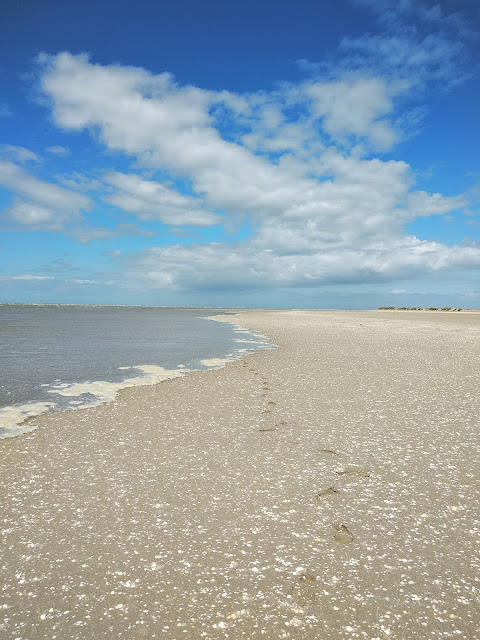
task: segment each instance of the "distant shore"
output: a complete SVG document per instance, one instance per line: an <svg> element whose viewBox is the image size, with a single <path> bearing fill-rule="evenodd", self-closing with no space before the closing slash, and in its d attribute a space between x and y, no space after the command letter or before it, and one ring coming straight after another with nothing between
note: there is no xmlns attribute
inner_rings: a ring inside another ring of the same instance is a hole
<svg viewBox="0 0 480 640"><path fill-rule="evenodd" d="M429 311L250 311L220 318L266 335L278 348L254 353L214 371L196 372L157 385L124 389L112 403L76 411L41 415L35 421L39 429L20 438L0 440L0 465L2 529L2 596L0 600L0 634L5 640L146 638L346 640L370 638L413 640L444 637L472 640L478 637L479 605L475 593L479 573L480 483L478 474L480 321L478 313L433 313Z"/></svg>
<svg viewBox="0 0 480 640"><path fill-rule="evenodd" d="M379 307L378 310L381 311L431 311L454 312L480 312L480 309L475 309L455 307L402 307L386 306L384 307Z"/></svg>

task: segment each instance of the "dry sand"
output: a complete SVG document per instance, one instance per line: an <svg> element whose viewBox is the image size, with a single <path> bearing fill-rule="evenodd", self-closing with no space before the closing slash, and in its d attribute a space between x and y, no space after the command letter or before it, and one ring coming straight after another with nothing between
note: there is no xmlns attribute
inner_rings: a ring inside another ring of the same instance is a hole
<svg viewBox="0 0 480 640"><path fill-rule="evenodd" d="M155 386L124 390L113 403L85 410L43 416L35 420L40 429L24 437L1 441L1 530L0 636L3 640L148 638L315 639L477 639L479 635L479 516L480 314L279 311L241 313L237 322L268 335L279 348L255 353L222 369L187 376Z"/></svg>

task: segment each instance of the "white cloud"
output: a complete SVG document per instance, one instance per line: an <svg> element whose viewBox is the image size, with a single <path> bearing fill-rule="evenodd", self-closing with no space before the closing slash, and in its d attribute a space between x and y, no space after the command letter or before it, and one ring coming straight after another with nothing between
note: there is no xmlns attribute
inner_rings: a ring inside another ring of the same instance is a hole
<svg viewBox="0 0 480 640"><path fill-rule="evenodd" d="M305 86L305 92L312 100L312 110L315 117L324 119L323 126L326 132L336 138L354 135L360 138L368 138L376 150L386 150L391 148L396 140L396 135L392 128L390 123L383 118L393 110L389 88L385 81L378 78L354 78L349 81L345 80L336 82L322 83L312 83Z"/></svg>
<svg viewBox="0 0 480 640"><path fill-rule="evenodd" d="M458 34L463 36L472 34L472 28L461 14L461 10L470 3L466 0L466 5L459 0L450 4L454 9L453 13L447 13L448 4L434 4L420 0L353 0L353 4L370 9L378 18L380 22L394 28L399 29L411 20L415 21L419 29L421 26L446 30L453 30Z"/></svg>
<svg viewBox="0 0 480 640"><path fill-rule="evenodd" d="M53 276L40 276L28 274L24 275L0 275L0 281L6 282L11 281L16 282L20 281L32 283L32 284L55 280L58 282L72 283L78 285L105 285L110 286L116 283L112 280L108 280L104 281L89 279L73 278L61 280Z"/></svg>
<svg viewBox="0 0 480 640"><path fill-rule="evenodd" d="M127 262L127 279L135 288L212 289L253 289L262 290L274 287L305 287L336 283L380 282L412 277L432 273L448 268L457 268L466 265L480 265L480 251L472 247L448 247L432 242L423 242L408 236L404 241L393 246L380 244L363 248L348 248L322 252L281 254L267 249L262 250L249 243L234 245L223 245L215 243L187 247L180 245L146 250L130 257Z"/></svg>
<svg viewBox="0 0 480 640"><path fill-rule="evenodd" d="M11 207L6 210L7 216L23 225L28 225L34 227L38 227L46 225L48 227L55 227L60 221L56 217L52 210L46 207L27 202L16 200Z"/></svg>
<svg viewBox="0 0 480 640"><path fill-rule="evenodd" d="M42 87L51 102L55 122L64 129L87 130L110 150L135 158L137 170L156 171L191 183L191 195L180 194L169 185L138 174L111 172L104 179L114 191L103 197L141 220L160 220L169 224L213 224L218 220L212 211L222 211L228 223L248 218L253 230L250 238L238 244L211 243L150 249L123 259L128 283L153 288L248 288L314 286L331 282L356 282L415 277L444 269L476 267L480 264L480 249L475 246L448 247L435 242L425 242L406 234L404 224L419 216L442 215L463 206L463 199L414 190L414 174L406 162L363 157L362 149L389 149L398 138L396 97L408 88L408 83L395 84L383 78L350 73L340 79L318 80L280 86L276 91L243 96L178 85L169 74L152 75L139 68L93 65L87 57L66 53L43 58ZM108 235L112 231L91 229L91 233Z"/></svg>
<svg viewBox="0 0 480 640"><path fill-rule="evenodd" d="M40 276L32 275L26 274L28 275L5 276L0 276L0 279L4 280L27 281L39 281L52 280L56 279L52 276Z"/></svg>
<svg viewBox="0 0 480 640"><path fill-rule="evenodd" d="M58 183L68 188L77 191L90 192L98 192L104 189L103 183L95 177L77 172L74 172L66 174L54 176Z"/></svg>
<svg viewBox="0 0 480 640"><path fill-rule="evenodd" d="M51 183L38 180L20 167L10 162L0 161L0 184L14 191L18 196L13 203L4 213L6 217L17 223L36 229L62 230L66 224L83 219L82 212L91 208L92 204L89 198L83 195Z"/></svg>
<svg viewBox="0 0 480 640"><path fill-rule="evenodd" d="M112 228L91 225L87 222L83 214L91 209L94 203L89 197L74 190L65 188L53 183L41 181L14 163L0 161L0 183L16 194L11 205L1 212L6 220L28 230L46 230L66 234L82 243L86 243L92 240L101 240L129 236L139 236L150 237L155 235L156 231L140 228L136 222L119 222ZM101 182L95 181L93 187L91 182L92 189L106 188ZM80 180L73 180L73 187Z"/></svg>
<svg viewBox="0 0 480 640"><path fill-rule="evenodd" d="M226 211L229 215L251 216L258 218L300 209L320 192L318 180L307 177L324 167L313 154L305 158L300 151L295 167L286 154L277 164L255 154L245 147L222 138L208 112L212 105L226 102L225 93L217 94L190 87L178 87L167 74L152 76L142 70L117 66L104 67L91 64L86 57L64 53L47 60L42 86L53 102L52 107L58 125L67 128L96 128L107 147L135 156L140 164L165 170L186 177L191 181L195 195L201 196L209 209ZM303 100L305 106L312 109L308 122L289 123L311 139L304 141L304 146L317 143L318 134L313 122L322 117L329 133L337 133L342 137L351 134L374 140L381 146L390 145L394 139L393 131L380 118L391 109L386 87L382 83L364 80L340 83L302 86L297 95L287 100ZM170 195L151 185L147 203L138 202L139 178L129 177L129 190L134 192L135 199L123 197L123 202L138 212L143 206L151 216L152 197L164 200ZM257 120L246 107L239 120L246 125ZM276 123L280 116L272 116L271 105L262 100L264 109ZM342 106L342 97L348 98L348 109ZM355 101L357 115L351 115ZM360 95L365 98L366 104L361 104ZM286 94L293 94L289 86ZM194 200L188 200L189 209ZM293 166L297 175L292 175Z"/></svg>
<svg viewBox="0 0 480 640"><path fill-rule="evenodd" d="M441 215L455 210L460 209L466 205L466 199L462 196L450 197L446 197L439 193L429 194L424 191L416 191L408 195L408 206L409 216L412 220L418 217L425 217L433 215Z"/></svg>
<svg viewBox="0 0 480 640"><path fill-rule="evenodd" d="M143 179L139 176L134 174L126 174L118 172L110 172L104 178L106 183L115 188L114 192L103 199L127 212L137 215L140 220L157 220L170 225L184 225L207 226L219 223L222 219L218 215L204 209L200 199L183 195L174 189L158 182Z"/></svg>
<svg viewBox="0 0 480 640"><path fill-rule="evenodd" d="M407 82L402 87L406 90L422 88L426 83L437 82L445 82L449 84L456 84L465 78L465 72L460 70L458 63L464 50L460 42L446 37L439 33L426 35L423 39L414 33L395 32L390 35L380 34L375 35L367 34L355 39L343 38L340 49L346 54L344 65L352 69L367 69L373 65L378 73L386 77L400 78Z"/></svg>
<svg viewBox="0 0 480 640"><path fill-rule="evenodd" d="M69 148L59 145L55 145L46 148L46 151L50 153L61 157L65 157L69 155L71 152Z"/></svg>
<svg viewBox="0 0 480 640"><path fill-rule="evenodd" d="M30 150L26 148L21 146L11 145L3 145L1 148L1 155L4 157L19 163L25 163L31 161L35 162L39 162L40 158L37 154Z"/></svg>
<svg viewBox="0 0 480 640"><path fill-rule="evenodd" d="M155 231L140 228L137 223L119 223L115 228L111 229L99 226L94 226L86 225L70 228L66 233L80 242L85 244L93 240L106 240L121 237L133 237L137 236L150 237L156 235Z"/></svg>
<svg viewBox="0 0 480 640"><path fill-rule="evenodd" d="M452 13L448 13L448 7L424 2L420 0L402 0L396 3L389 0L354 0L354 4L367 8L373 12L385 30L379 34L365 34L357 38L343 38L339 49L345 56L342 65L351 69L375 69L377 74L382 74L386 77L394 77L407 79L410 87L417 91L432 82L441 83L442 88L453 86L465 80L471 72L471 62L470 43L479 39L472 26L461 14L462 7L452 5Z"/></svg>

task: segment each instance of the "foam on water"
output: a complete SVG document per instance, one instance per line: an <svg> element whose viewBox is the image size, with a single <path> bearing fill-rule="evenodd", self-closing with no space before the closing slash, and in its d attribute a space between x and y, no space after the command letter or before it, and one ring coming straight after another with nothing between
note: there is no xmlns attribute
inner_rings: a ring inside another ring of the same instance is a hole
<svg viewBox="0 0 480 640"><path fill-rule="evenodd" d="M165 380L176 378L184 375L185 369L181 371L177 370L169 370L157 365L139 365L130 367L122 367L122 369L137 369L144 374L128 378L120 382L99 381L78 383L61 383L53 386L48 393L71 397L76 397L88 394L95 397L98 403L107 402L114 400L120 390L130 387L137 386L143 386L156 384Z"/></svg>
<svg viewBox="0 0 480 640"><path fill-rule="evenodd" d="M14 406L8 406L0 409L0 439L21 435L35 430L37 426L31 423L25 424L25 420L52 411L64 409L77 409L113 401L121 390L129 387L153 385L163 381L184 376L187 370L168 370L156 365L140 365L129 367L122 367L122 369L137 369L142 374L133 377L127 378L120 382L112 382L101 380L91 382L73 383L58 383L46 391L51 394L56 394L66 397L84 397L79 400L69 400L69 407L62 406L57 402L40 402Z"/></svg>
<svg viewBox="0 0 480 640"><path fill-rule="evenodd" d="M52 410L56 407L56 402L37 402L35 403L27 403L23 405L13 406L8 406L0 409L0 438L12 437L26 433L35 430L37 426L21 424L30 417L41 415Z"/></svg>
<svg viewBox="0 0 480 640"><path fill-rule="evenodd" d="M187 340L183 353L188 365L176 363L172 365L172 355L169 368L156 364L148 364L110 367L107 375L113 379L81 380L81 368L77 374L77 379L67 381L70 373L63 370L63 379L51 376L49 383L37 381L32 390L37 396L26 401L0 407L0 439L18 436L32 431L38 428L31 421L24 423L28 419L52 411L73 410L113 401L120 390L131 387L153 385L163 381L181 377L194 370L219 368L236 359L257 349L271 348L264 336L255 333L241 327L236 323L225 320L223 315L221 323L228 325L231 337L226 340L224 331L219 333L223 336L215 350L226 354L222 357L195 358ZM10 364L14 358L15 366L13 372L14 380L16 371L20 381L24 372L31 371L30 364L31 348L20 350L10 348L5 363ZM45 367L39 371L40 378L47 372L48 356L56 357L56 352L46 348L39 338L37 353L44 354ZM31 332L37 318L26 322L26 333L20 336L20 345L22 340L32 341ZM102 355L101 350L109 345L109 336L102 333L98 342L98 355ZM4 367L3 381L8 382L7 386L0 384L8 396L12 387L9 381L7 367ZM68 312L68 321L85 321L84 309L79 309L83 314L77 319L71 308ZM245 344L227 353L225 348L229 343L231 348L237 342ZM221 318L199 316L192 316L196 320L216 320ZM64 328L70 340L73 328L67 323ZM239 333L248 334L248 338L237 339L232 336ZM78 350L73 355L79 353L78 348L84 347L84 342L77 343L72 346ZM8 326L5 322L1 328L8 330L2 334L9 338ZM184 333L178 336L181 345L188 334ZM52 340L51 336L43 329L42 337ZM83 329L86 340L90 337L87 328ZM192 325L193 336L200 329ZM211 349L215 347L209 343L206 348ZM133 353L131 348L128 352L131 358ZM118 358L124 355L120 349ZM61 314L64 309L58 307ZM146 316L147 322L152 318ZM145 351L145 340L142 347ZM58 332L58 324L54 328ZM97 373L101 373L101 366ZM118 342L113 345L117 347Z"/></svg>

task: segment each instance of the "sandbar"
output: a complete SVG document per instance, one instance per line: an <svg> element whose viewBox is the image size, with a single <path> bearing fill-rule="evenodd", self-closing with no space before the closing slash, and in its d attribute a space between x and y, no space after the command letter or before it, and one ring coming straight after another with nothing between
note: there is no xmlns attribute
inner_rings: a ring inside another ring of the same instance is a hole
<svg viewBox="0 0 480 640"><path fill-rule="evenodd" d="M480 413L480 315L475 313L342 311L251 311L222 319L266 335L276 349L255 352L220 368L196 372L152 386L125 388L113 402L85 409L41 415L34 419L37 429L27 435L0 441L1 526L0 636L6 640L149 638L181 639L258 638L405 640L452 638L479 639L480 533L479 417Z"/></svg>

